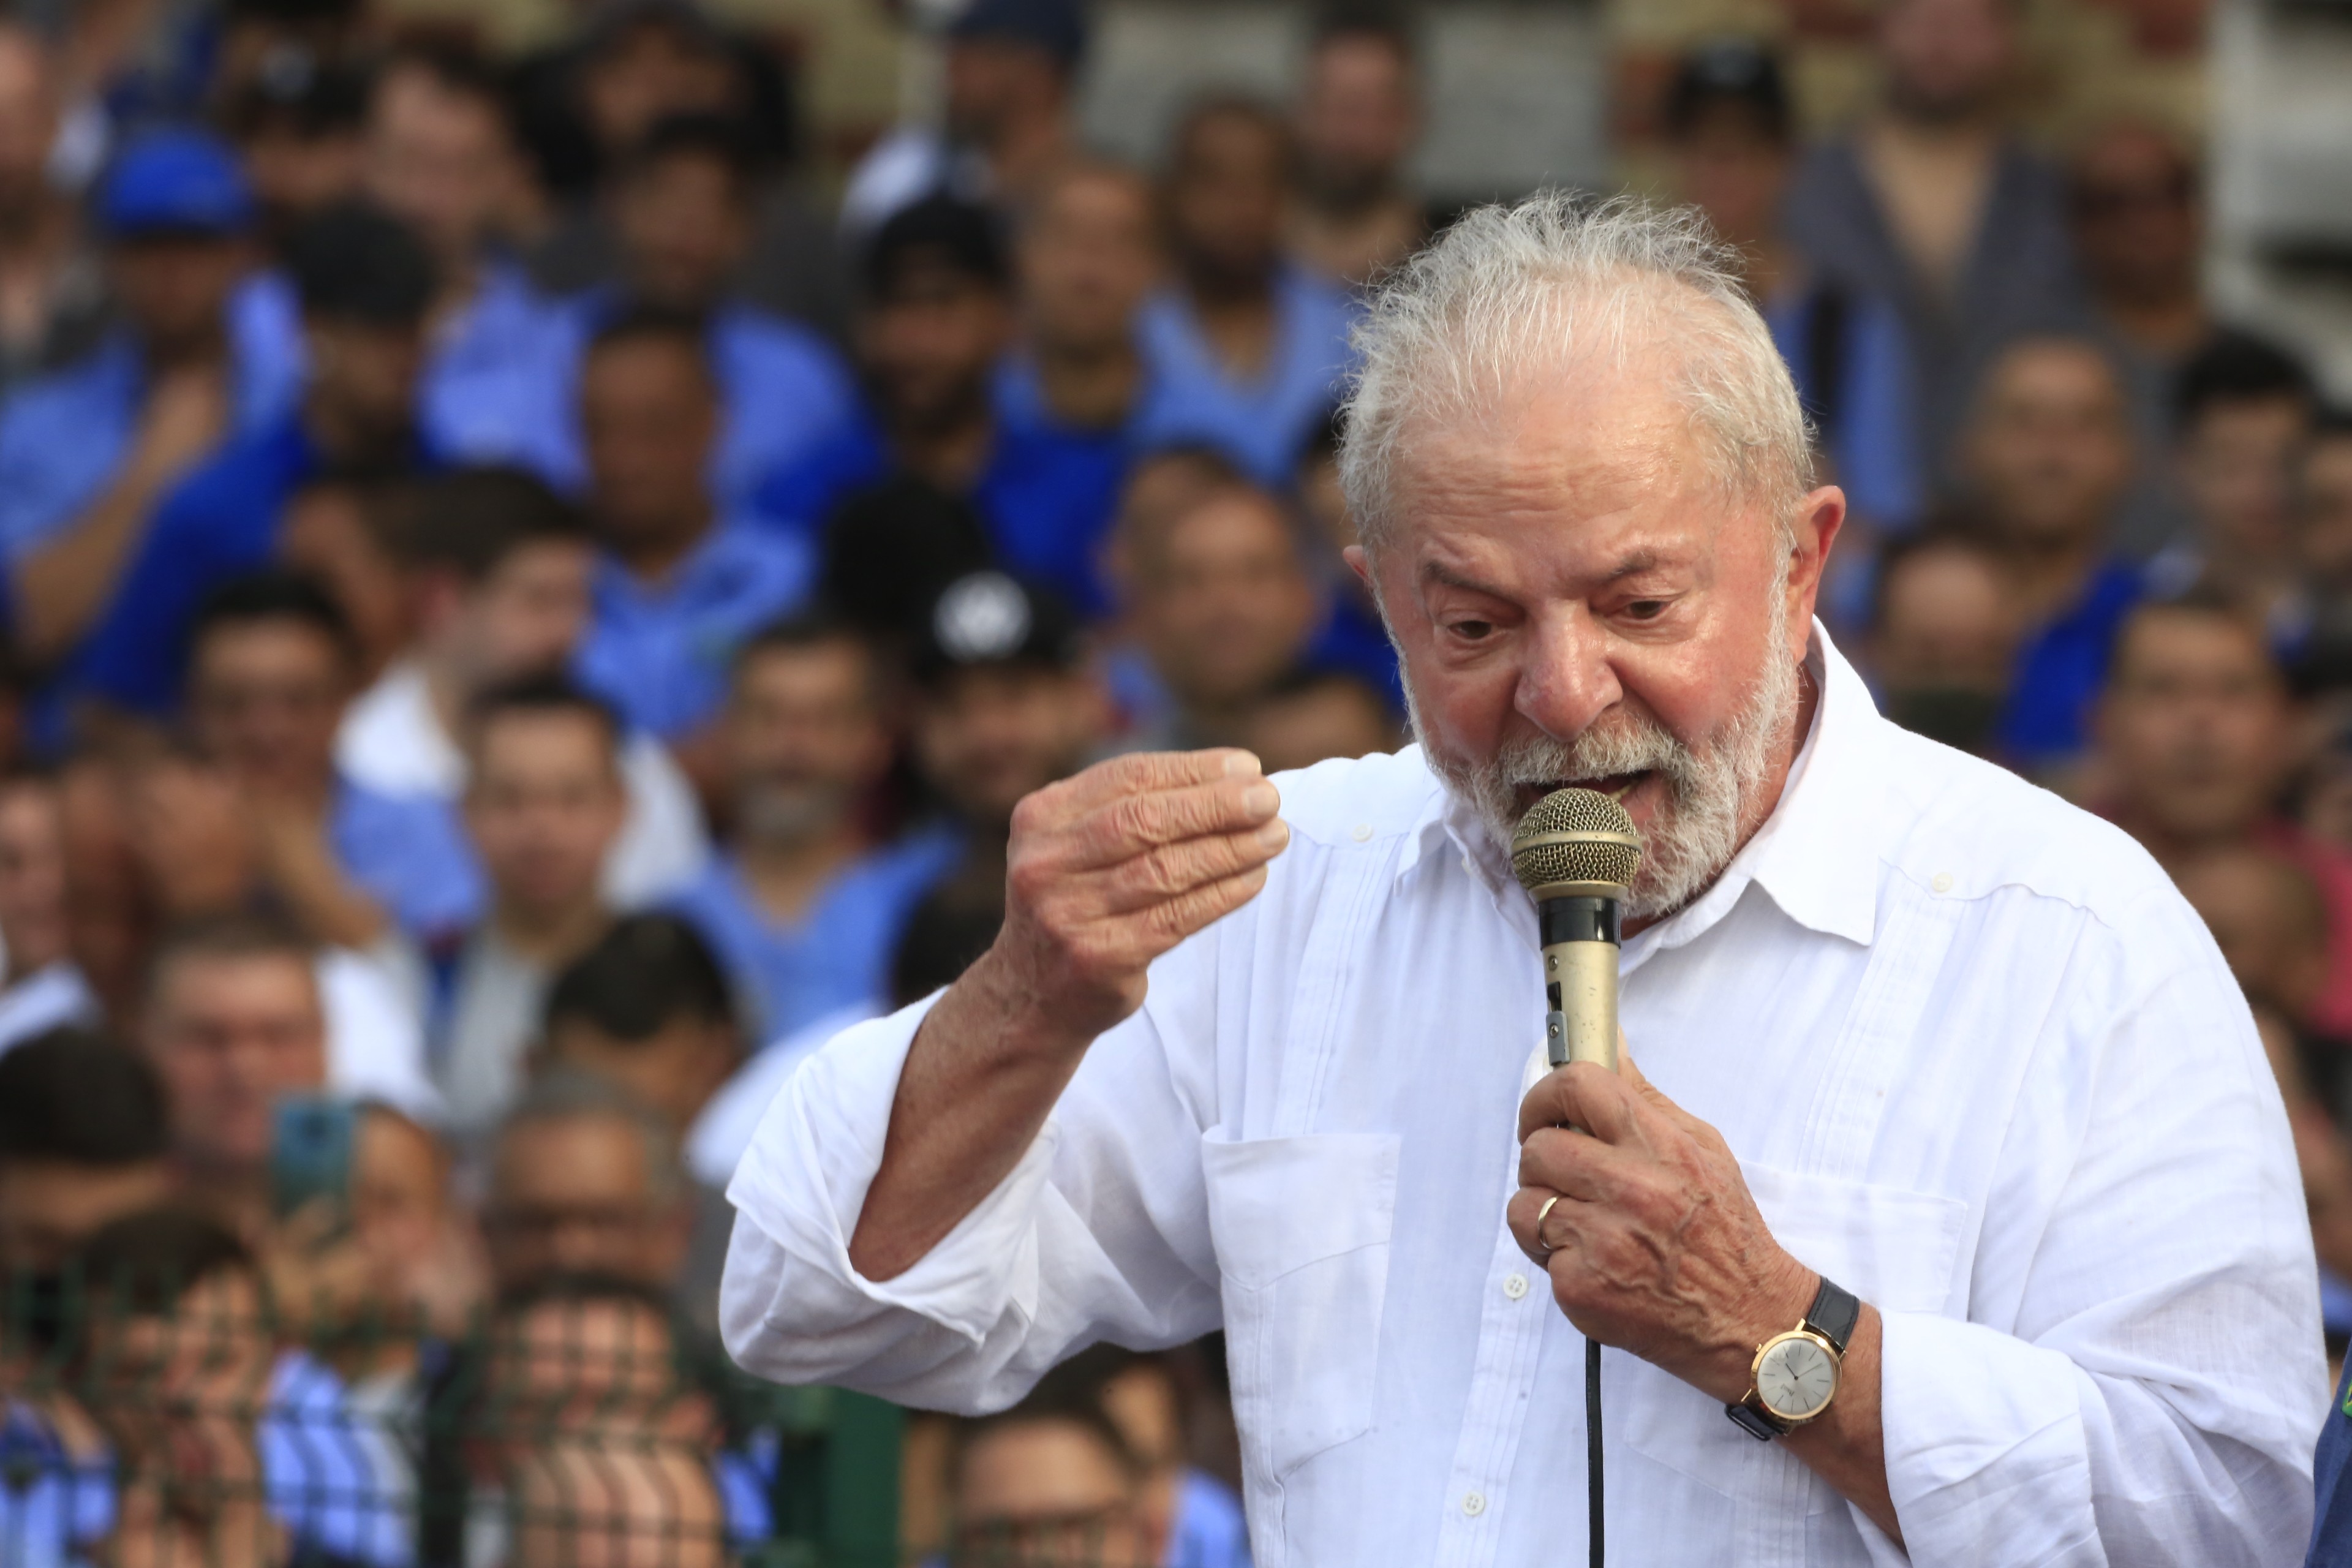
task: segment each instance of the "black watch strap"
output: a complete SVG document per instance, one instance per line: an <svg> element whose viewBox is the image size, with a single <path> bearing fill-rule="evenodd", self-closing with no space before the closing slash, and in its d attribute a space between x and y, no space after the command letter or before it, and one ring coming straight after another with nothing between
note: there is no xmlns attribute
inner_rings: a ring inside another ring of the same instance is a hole
<svg viewBox="0 0 2352 1568"><path fill-rule="evenodd" d="M1824 1277L1821 1278L1819 1289L1805 1319L1806 1324L1830 1342L1841 1356L1845 1352L1849 1340L1858 1322L1861 1304L1856 1297Z"/></svg>

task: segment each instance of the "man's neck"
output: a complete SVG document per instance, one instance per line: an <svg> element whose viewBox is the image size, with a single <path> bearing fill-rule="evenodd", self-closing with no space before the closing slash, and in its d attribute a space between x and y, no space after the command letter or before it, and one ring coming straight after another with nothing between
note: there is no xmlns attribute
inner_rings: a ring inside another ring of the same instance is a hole
<svg viewBox="0 0 2352 1568"><path fill-rule="evenodd" d="M493 909L489 924L499 941L519 958L551 971L588 950L610 924L612 913L593 888L569 902L547 908L530 908L502 900Z"/></svg>
<svg viewBox="0 0 2352 1568"><path fill-rule="evenodd" d="M19 205L0 207L0 266L19 267L31 263L45 263L63 249L70 230L68 210L62 203L45 195L37 195Z"/></svg>
<svg viewBox="0 0 2352 1568"><path fill-rule="evenodd" d="M2114 331L2140 353L2161 363L2171 363L2184 359L2210 335L2210 320L2200 293L2193 289L2142 300L2106 294L2096 300L2097 308Z"/></svg>
<svg viewBox="0 0 2352 1568"><path fill-rule="evenodd" d="M982 392L954 411L933 420L896 422L889 427L889 446L898 465L933 485L950 493L961 493L974 487L986 466L995 437L995 425Z"/></svg>
<svg viewBox="0 0 2352 1568"><path fill-rule="evenodd" d="M632 575L646 583L658 583L669 575L700 546L715 527L716 514L706 509L698 519L649 533L635 534L610 548Z"/></svg>
<svg viewBox="0 0 2352 1568"><path fill-rule="evenodd" d="M1033 350L1044 401L1056 419L1066 425L1091 429L1112 428L1125 423L1136 401L1143 375L1141 360L1131 341L1123 336L1108 342L1085 345L1056 345L1039 342Z"/></svg>
<svg viewBox="0 0 2352 1568"><path fill-rule="evenodd" d="M1044 174L1067 160L1070 150L1066 121L1059 109L1039 106L1034 113L1011 115L990 140L984 150L998 198L1017 198L1028 192Z"/></svg>
<svg viewBox="0 0 2352 1568"><path fill-rule="evenodd" d="M363 464L394 457L407 437L407 433L392 434L355 420L330 402L313 395L303 402L300 417L304 432L331 464L352 465Z"/></svg>
<svg viewBox="0 0 2352 1568"><path fill-rule="evenodd" d="M416 667L424 684L427 706L445 740L456 746L469 708L479 687L467 674L455 653L443 648L428 648L417 657Z"/></svg>
<svg viewBox="0 0 2352 1568"><path fill-rule="evenodd" d="M779 924L796 924L805 918L834 877L864 851L866 839L846 816L830 829L793 838L746 838L739 849L739 871L762 912Z"/></svg>
<svg viewBox="0 0 2352 1568"><path fill-rule="evenodd" d="M2014 591L2014 603L2027 626L2042 626L2061 616L2079 599L2105 557L2095 534L2077 539L2011 541L2003 552Z"/></svg>

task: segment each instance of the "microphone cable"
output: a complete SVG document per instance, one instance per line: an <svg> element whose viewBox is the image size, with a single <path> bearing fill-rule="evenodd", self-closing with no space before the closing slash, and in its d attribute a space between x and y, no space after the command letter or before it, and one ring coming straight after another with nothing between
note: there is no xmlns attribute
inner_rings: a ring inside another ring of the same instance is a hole
<svg viewBox="0 0 2352 1568"><path fill-rule="evenodd" d="M1601 1342L1588 1336L1585 1355L1585 1414L1587 1429L1589 1553L1590 1568L1603 1568L1605 1555L1604 1536L1601 1389Z"/></svg>

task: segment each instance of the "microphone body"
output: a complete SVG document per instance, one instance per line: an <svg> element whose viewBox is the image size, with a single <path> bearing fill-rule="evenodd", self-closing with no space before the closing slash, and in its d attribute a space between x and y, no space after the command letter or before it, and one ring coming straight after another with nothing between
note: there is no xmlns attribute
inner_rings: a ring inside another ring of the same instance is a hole
<svg viewBox="0 0 2352 1568"><path fill-rule="evenodd" d="M1536 902L1547 992L1547 1056L1551 1067L1589 1060L1614 1071L1618 1062L1618 968L1621 947L1621 904L1640 865L1642 847L1630 816L1617 801L1589 789L1570 788L1551 792L1528 811L1514 832L1511 856L1514 873Z"/></svg>

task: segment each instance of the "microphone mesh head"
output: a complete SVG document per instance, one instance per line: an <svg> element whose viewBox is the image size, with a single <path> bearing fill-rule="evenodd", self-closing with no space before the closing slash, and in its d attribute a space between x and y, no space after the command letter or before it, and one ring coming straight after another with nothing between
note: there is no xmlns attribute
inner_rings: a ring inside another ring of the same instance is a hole
<svg viewBox="0 0 2352 1568"><path fill-rule="evenodd" d="M1594 790L1570 787L1555 791L1542 798L1523 816L1513 835L1511 859L1515 877L1531 892L1543 886L1563 882L1596 882L1629 887L1641 864L1642 848L1631 816L1619 803Z"/></svg>

